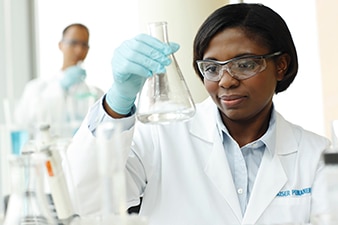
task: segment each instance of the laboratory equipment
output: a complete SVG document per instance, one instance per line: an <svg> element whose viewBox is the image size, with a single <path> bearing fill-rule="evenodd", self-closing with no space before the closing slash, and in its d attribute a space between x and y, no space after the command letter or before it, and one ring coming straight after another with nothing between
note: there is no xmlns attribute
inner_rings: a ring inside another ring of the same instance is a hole
<svg viewBox="0 0 338 225"><path fill-rule="evenodd" d="M334 225L338 224L338 178L337 180L338 174L338 152L327 151L329 152L324 153L324 157L325 167L323 171L325 176L325 181L324 185L326 186L326 198L328 202L329 211L315 216L312 220L313 225Z"/></svg>
<svg viewBox="0 0 338 225"><path fill-rule="evenodd" d="M166 123L176 121L182 121L191 118L195 113L195 105L175 57L174 54L170 54L169 57L172 63L166 67L166 72L161 74L155 74L147 79L138 97L137 111L136 114L138 120L144 123ZM167 22L163 21L164 22L154 22L148 24L149 34L163 42L169 44L167 28Z"/></svg>
<svg viewBox="0 0 338 225"><path fill-rule="evenodd" d="M22 148L26 142L30 139L31 133L28 128L28 127L23 124L19 123L16 123L16 122L13 117L13 113L15 110L15 101L11 102L8 98L3 100L3 105L5 117L5 126L6 130L4 132L9 133L10 137L11 153L14 154L20 154Z"/></svg>
<svg viewBox="0 0 338 225"><path fill-rule="evenodd" d="M334 225L338 224L338 178L337 180L338 174L338 120L333 120L331 123L331 145L329 149L323 154L325 165L323 172L325 176L325 183L323 184L326 188L326 198L328 202L329 211L328 212L316 215L312 219L313 225Z"/></svg>
<svg viewBox="0 0 338 225"><path fill-rule="evenodd" d="M112 214L125 216L126 212L126 191L124 168L124 161L122 145L120 143L119 135L120 131L118 126L112 123L107 122L102 124L98 127L97 133L97 137L99 150L98 149L99 170L102 188L102 215L110 215Z"/></svg>
<svg viewBox="0 0 338 225"><path fill-rule="evenodd" d="M27 130L23 129L12 129L10 132L11 143L12 147L12 154L20 154L21 152L21 150L25 144L29 139L29 133Z"/></svg>
<svg viewBox="0 0 338 225"><path fill-rule="evenodd" d="M46 160L41 154L33 153L35 154L17 155L10 155L9 160L11 184L11 191L3 225L56 225L57 223L51 214L46 196L44 190L44 169L43 167Z"/></svg>
<svg viewBox="0 0 338 225"><path fill-rule="evenodd" d="M51 193L51 196L58 220L64 224L68 224L73 218L77 216L74 209L69 192L68 187L62 165L62 156L64 151L68 145L69 141L65 139L59 139L51 135L50 130L50 126L47 124L40 126L40 131L37 136L37 140L38 151L46 155L46 159L45 168L47 172L47 179Z"/></svg>
<svg viewBox="0 0 338 225"><path fill-rule="evenodd" d="M71 86L68 91L67 94L66 104L68 112L67 111L68 115L67 121L70 122L75 122L73 121L80 123L85 117L88 111L83 109L89 109L90 107L95 101L98 97L95 93L92 92L92 91L85 81L86 80L82 80L82 81L76 83Z"/></svg>
<svg viewBox="0 0 338 225"><path fill-rule="evenodd" d="M147 225L149 221L145 217L134 214L129 215L127 212L126 201L126 189L125 168L126 154L129 150L125 151L120 142L121 129L118 125L108 122L107 122L100 125L97 130L98 158L99 174L101 182L101 193L102 193L101 200L101 212L96 216L88 216L75 218L70 225Z"/></svg>
<svg viewBox="0 0 338 225"><path fill-rule="evenodd" d="M86 82L86 70L84 69L84 65L83 61L80 61L75 65L67 68L64 72L64 78L61 80L68 84L66 87L67 96L66 102L68 111L68 122L82 122L83 118L87 115L87 110L93 104L98 97L91 89Z"/></svg>

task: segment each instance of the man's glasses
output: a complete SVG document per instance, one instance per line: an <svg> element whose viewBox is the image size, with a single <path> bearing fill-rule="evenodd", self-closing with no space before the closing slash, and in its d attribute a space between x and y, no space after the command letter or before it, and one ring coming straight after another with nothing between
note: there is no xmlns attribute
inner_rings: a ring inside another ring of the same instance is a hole
<svg viewBox="0 0 338 225"><path fill-rule="evenodd" d="M206 60L197 60L196 62L201 73L207 80L214 81L218 81L222 78L224 69L228 73L234 78L238 80L242 80L247 79L257 74L262 71L266 68L266 59L281 55L283 52L279 51L271 54L261 55L251 55L234 58L226 61Z"/></svg>
<svg viewBox="0 0 338 225"><path fill-rule="evenodd" d="M72 47L81 46L83 48L84 48L88 49L89 47L88 43L86 42L84 42L72 39L64 39L61 41Z"/></svg>

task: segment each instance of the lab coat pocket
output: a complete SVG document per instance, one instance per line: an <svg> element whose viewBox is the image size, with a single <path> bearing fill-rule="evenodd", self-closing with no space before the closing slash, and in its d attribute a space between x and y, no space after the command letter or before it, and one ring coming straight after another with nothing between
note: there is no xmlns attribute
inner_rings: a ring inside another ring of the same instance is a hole
<svg viewBox="0 0 338 225"><path fill-rule="evenodd" d="M276 197L270 204L261 218L262 222L265 220L267 221L276 220L275 223L296 222L307 222L310 215L311 203L311 195L307 195L305 196L301 196L297 197L293 196L283 197Z"/></svg>

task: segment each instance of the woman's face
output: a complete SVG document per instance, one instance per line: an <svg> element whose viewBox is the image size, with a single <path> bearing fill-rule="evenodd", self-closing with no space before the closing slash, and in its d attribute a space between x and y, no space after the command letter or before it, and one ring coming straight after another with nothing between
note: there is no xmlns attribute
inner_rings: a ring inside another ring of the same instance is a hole
<svg viewBox="0 0 338 225"><path fill-rule="evenodd" d="M282 79L284 72L281 71L275 60L271 59L266 59L266 69L258 73L254 76L244 80L238 80L232 77L223 69L223 75L220 81L210 81L204 78L204 84L209 94L220 110L222 114L223 120L228 120L242 122L254 119L260 116L264 112L269 112L272 105L272 101L277 81ZM219 61L225 61L236 57L248 55L263 55L271 53L268 48L259 44L253 39L248 38L242 30L238 28L229 28L214 36L204 54L203 59L211 59Z"/></svg>

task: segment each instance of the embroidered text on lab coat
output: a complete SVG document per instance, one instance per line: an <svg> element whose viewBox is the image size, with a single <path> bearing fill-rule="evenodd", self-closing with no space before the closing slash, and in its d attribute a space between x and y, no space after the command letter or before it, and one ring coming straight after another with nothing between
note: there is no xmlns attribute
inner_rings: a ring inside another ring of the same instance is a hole
<svg viewBox="0 0 338 225"><path fill-rule="evenodd" d="M280 197L295 196L301 196L306 194L310 194L311 192L311 187L307 187L309 188L300 189L284 190L279 192L276 196L276 197Z"/></svg>

